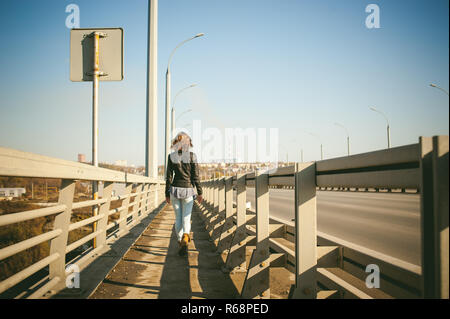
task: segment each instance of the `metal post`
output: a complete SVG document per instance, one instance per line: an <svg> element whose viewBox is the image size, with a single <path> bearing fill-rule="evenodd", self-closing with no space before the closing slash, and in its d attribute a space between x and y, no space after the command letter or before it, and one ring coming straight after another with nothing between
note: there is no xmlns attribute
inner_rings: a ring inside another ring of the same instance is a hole
<svg viewBox="0 0 450 319"><path fill-rule="evenodd" d="M92 165L98 168L98 97L99 75L99 32L94 32L93 36L94 40L93 75L93 116L92 139ZM93 181L92 188L93 186L93 199L96 200L98 199L98 181ZM98 215L98 206L94 204L93 209L93 215L96 216ZM97 223L93 223L93 232L96 232L97 228ZM94 249L97 247L96 238L94 238L93 245Z"/></svg>
<svg viewBox="0 0 450 319"><path fill-rule="evenodd" d="M347 142L348 156L350 156L350 143L349 136L347 136Z"/></svg>
<svg viewBox="0 0 450 319"><path fill-rule="evenodd" d="M248 299L258 298L265 299L270 298L270 272L269 235L269 175L266 173L261 174L261 170L257 170L255 174L255 197L256 209L256 247L253 251L241 294L241 298Z"/></svg>
<svg viewBox="0 0 450 319"><path fill-rule="evenodd" d="M141 202L142 196L144 191L143 186L143 184L139 184L136 188L136 194L138 194L134 197L132 219L132 223L129 225L133 225L138 222L139 218L139 213Z"/></svg>
<svg viewBox="0 0 450 319"><path fill-rule="evenodd" d="M214 214L217 214L219 211L219 179L217 178L215 178L213 184L214 182L214 203L213 210Z"/></svg>
<svg viewBox="0 0 450 319"><path fill-rule="evenodd" d="M160 183L155 183L155 191L154 195L155 207L156 208L158 207L160 203L159 200L160 196L159 195L160 187L161 187ZM161 199L166 197L165 196L165 195L161 197Z"/></svg>
<svg viewBox="0 0 450 319"><path fill-rule="evenodd" d="M175 126L175 110L172 106L171 111L171 134L174 134Z"/></svg>
<svg viewBox="0 0 450 319"><path fill-rule="evenodd" d="M218 216L219 197L218 180L219 179L213 179L212 182L211 190L212 194L211 195L212 203L210 211L209 216L207 216L207 230L210 236L212 235L212 231L214 230L213 225L214 220L219 217Z"/></svg>
<svg viewBox="0 0 450 319"><path fill-rule="evenodd" d="M214 178L211 182L211 198L212 202L210 211L208 215L207 216L207 229L210 236L211 236L212 232L212 222L217 218L218 204L218 182L216 178Z"/></svg>
<svg viewBox="0 0 450 319"><path fill-rule="evenodd" d="M389 149L391 144L390 141L390 132L389 121L386 115L382 112L373 107L370 107L369 105L369 109L380 114L385 118L387 125L387 137L388 143L388 147Z"/></svg>
<svg viewBox="0 0 450 319"><path fill-rule="evenodd" d="M130 199L132 188L132 183L126 183L125 186L125 196L126 196L122 203L122 205L119 218L119 233L125 232L127 229L127 220L126 216L127 216L129 209Z"/></svg>
<svg viewBox="0 0 450 319"><path fill-rule="evenodd" d="M66 250L68 239L69 228L72 211L72 206L75 188L75 182L72 180L67 180L63 179L61 184L61 188L59 194L58 204L64 204L66 207L64 211L56 216L54 222L54 230L59 229L63 232L58 236L50 241L50 256L56 253L59 254L57 259L49 265L49 278L51 280L57 277L65 284L65 280L66 276L65 271L65 264Z"/></svg>
<svg viewBox="0 0 450 319"><path fill-rule="evenodd" d="M437 252L435 258L436 264L438 285L436 298L449 299L449 195L449 140L448 136L433 136L433 184L434 195L433 212L436 228L435 233Z"/></svg>
<svg viewBox="0 0 450 319"><path fill-rule="evenodd" d="M158 0L148 0L148 31L147 54L147 74L146 115L146 176L157 178L158 174L158 160L157 156L158 144L157 134L158 134L157 126L158 122L157 113L157 52L158 34L157 30L158 10Z"/></svg>
<svg viewBox="0 0 450 319"><path fill-rule="evenodd" d="M205 189L205 204L206 208L208 208L209 210L211 200L210 191L210 181L206 181L205 184L206 188Z"/></svg>
<svg viewBox="0 0 450 319"><path fill-rule="evenodd" d="M208 183L209 187L208 202L208 210L212 211L211 210L212 206L213 208L214 198L214 193L213 180L211 179Z"/></svg>
<svg viewBox="0 0 450 319"><path fill-rule="evenodd" d="M108 200L100 205L99 214L104 216L95 224L99 223L98 224L98 229L102 232L95 237L97 247L100 247L106 244L106 229L108 222L108 214L110 209L110 205L113 186L113 183L109 182L104 182L103 193L102 198L106 198Z"/></svg>
<svg viewBox="0 0 450 319"><path fill-rule="evenodd" d="M209 196L208 198L209 192L209 183L207 180L205 183L205 181L201 183L201 185L204 191L203 192L203 202L200 204L199 205L201 209L201 213L200 215L203 221L205 220L205 217L207 213L208 208Z"/></svg>
<svg viewBox="0 0 450 319"><path fill-rule="evenodd" d="M419 142L421 151L420 158L421 182L420 192L421 214L421 239L422 261L422 298L449 298L449 259L448 255L449 247L449 234L448 213L449 209L448 198L448 186L449 180L448 167L449 141L447 136L436 136L432 138L421 137Z"/></svg>
<svg viewBox="0 0 450 319"><path fill-rule="evenodd" d="M228 177L224 179L225 188L224 192L225 198L225 217L224 222L221 228L219 241L218 246L218 252L221 253L228 250L230 246L232 238L234 228L233 217L233 191L232 187L233 183L233 177Z"/></svg>
<svg viewBox="0 0 450 319"><path fill-rule="evenodd" d="M149 198L148 203L150 204L149 208L149 212L153 210L157 207L157 203L155 194L157 193L157 185L153 184L152 183L149 187L150 190L148 200Z"/></svg>
<svg viewBox="0 0 450 319"><path fill-rule="evenodd" d="M148 202L150 190L150 184L146 183L143 186L143 193L141 197L141 205L140 214L138 218L138 220L141 220L147 216L148 208Z"/></svg>
<svg viewBox="0 0 450 319"><path fill-rule="evenodd" d="M164 173L165 171L164 176L166 175L167 169L167 163L170 147L170 140L171 136L170 127L170 70L168 66L166 73L166 86L165 107L165 142Z"/></svg>
<svg viewBox="0 0 450 319"><path fill-rule="evenodd" d="M171 60L176 50L182 45L187 42L196 38L201 37L205 34L200 33L192 37L183 41L177 45L171 53L169 57L167 69L166 74L166 84L165 115L165 158L164 162L165 164L164 166L165 172L167 167L167 158L169 154L170 146L170 119L171 95L170 88L171 90L170 72L170 68Z"/></svg>
<svg viewBox="0 0 450 319"><path fill-rule="evenodd" d="M219 203L218 210L219 214L223 214L225 210L225 177L219 179Z"/></svg>
<svg viewBox="0 0 450 319"><path fill-rule="evenodd" d="M216 245L217 246L218 246L218 242L220 238L221 228L225 221L225 178L221 178L219 179L218 180L218 208L216 217L214 221L212 229L211 238Z"/></svg>
<svg viewBox="0 0 450 319"><path fill-rule="evenodd" d="M323 160L323 146L321 143L320 147L321 153L321 160Z"/></svg>
<svg viewBox="0 0 450 319"><path fill-rule="evenodd" d="M227 257L226 264L226 268L230 270L239 271L246 271L246 246L245 242L247 236L246 229L246 174L238 174L236 180L236 206L237 223L230 249Z"/></svg>
<svg viewBox="0 0 450 319"><path fill-rule="evenodd" d="M317 290L316 268L317 264L317 221L315 167L315 163L302 164L296 163L295 184L295 230L296 234L295 241L296 273L296 282L291 288L289 296L292 298L316 298Z"/></svg>
<svg viewBox="0 0 450 319"><path fill-rule="evenodd" d="M387 128L387 136L388 148L392 147L391 146L390 131L390 127L388 123Z"/></svg>

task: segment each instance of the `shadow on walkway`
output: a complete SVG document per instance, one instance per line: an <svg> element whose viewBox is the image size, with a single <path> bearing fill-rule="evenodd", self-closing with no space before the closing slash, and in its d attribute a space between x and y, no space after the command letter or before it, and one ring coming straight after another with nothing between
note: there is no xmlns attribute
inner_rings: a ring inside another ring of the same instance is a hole
<svg viewBox="0 0 450 319"><path fill-rule="evenodd" d="M192 239L188 248L188 255L183 257L178 256L178 245L174 228L175 215L172 206L168 205L165 210L158 214L146 230L112 271L108 275L91 297L96 299L103 298L146 298L177 299L204 298L208 299L227 298L236 298L240 295L229 275L222 272L221 268L223 262L219 255L215 253L215 246L209 239L208 234L205 230L198 212L195 207L192 216L192 227L191 231Z"/></svg>

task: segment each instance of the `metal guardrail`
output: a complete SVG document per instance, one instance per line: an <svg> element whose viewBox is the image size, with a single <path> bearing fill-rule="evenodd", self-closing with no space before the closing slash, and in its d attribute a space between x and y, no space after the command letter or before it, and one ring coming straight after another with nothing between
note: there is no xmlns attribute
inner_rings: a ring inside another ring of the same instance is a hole
<svg viewBox="0 0 450 319"><path fill-rule="evenodd" d="M164 201L164 181L152 178L96 167L90 165L43 156L0 147L0 176L28 177L62 179L58 202L53 206L0 216L0 227L50 215L55 216L53 230L44 233L0 249L0 261L39 244L50 241L50 252L48 256L0 282L0 294L13 287L32 275L48 266L49 275L42 279L35 290L28 294L27 298L39 298L52 289L58 291L65 288L66 278L70 273L66 271L66 264L75 264L81 270L94 260L96 256L100 255L107 250L108 245L124 235ZM104 183L103 198L79 202L73 202L76 180L98 181ZM87 218L71 224L71 216L74 209L98 206L98 215ZM85 236L68 245L68 238L69 232L94 223L98 224L95 231ZM66 255L77 248L95 238L96 245L85 251L73 260L66 263ZM125 196L112 196L114 183L125 183ZM120 208L110 209L111 201L123 200ZM108 223L108 217L114 214L120 214L118 219Z"/></svg>
<svg viewBox="0 0 450 319"><path fill-rule="evenodd" d="M290 298L331 298L335 297L354 298L449 298L448 278L448 136L437 136L432 138L420 137L419 143L390 149L310 163L297 163L293 166L263 172L258 170L256 172L202 182L205 200L200 206L206 227L219 252L227 252L226 268L230 271L246 271L246 277L241 294L245 298L268 298L270 294L268 266L284 266L295 274L296 281L290 292ZM401 188L418 189L420 194L422 268L316 231L316 189L321 187L354 188ZM295 196L295 223L289 223L269 217L269 186L293 187ZM363 287L366 276L365 267L370 264L377 264L380 270L380 289L369 290ZM252 212L246 209L246 190L248 186L255 187L256 211ZM250 264L246 266L245 253L246 246L253 248ZM233 208L233 184L236 188L236 209Z"/></svg>

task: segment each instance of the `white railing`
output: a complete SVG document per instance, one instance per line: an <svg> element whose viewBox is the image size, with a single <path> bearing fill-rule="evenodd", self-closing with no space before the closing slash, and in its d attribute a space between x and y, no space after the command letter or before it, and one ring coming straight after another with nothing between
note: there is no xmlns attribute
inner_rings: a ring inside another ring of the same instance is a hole
<svg viewBox="0 0 450 319"><path fill-rule="evenodd" d="M65 288L66 277L70 274L66 270L66 264L76 265L81 271L98 256L107 251L109 245L125 234L150 213L158 209L164 201L164 181L143 176L128 174L123 172L100 168L85 164L52 158L5 148L0 148L0 176L24 177L54 179L61 179L61 185L58 196L58 202L53 206L16 213L0 215L0 228L9 225L46 216L54 216L54 229L0 249L0 262L5 259L44 242L50 242L50 248L49 255L0 282L0 294L10 289L44 268L48 267L48 274L39 280L34 289L27 292L26 297L31 298L37 298L43 296L50 290L58 291ZM96 200L74 202L75 184L77 180L100 182L104 184L102 197ZM71 217L74 210L87 207L97 207L98 214L71 224ZM68 243L69 232L76 230L87 225L95 225L93 232L69 244ZM66 262L68 254L93 239L95 244L80 254L75 256L73 260ZM118 196L112 196L114 183L123 183L125 187L125 194ZM110 209L111 202L122 200L121 207ZM118 219L109 222L109 217L118 213Z"/></svg>
<svg viewBox="0 0 450 319"><path fill-rule="evenodd" d="M267 171L262 171L217 179L202 182L205 201L200 206L207 230L221 253L227 253L226 268L230 271L246 271L246 277L241 296L245 298L266 298L270 296L269 266L283 266L294 273L296 280L289 293L292 298L448 298L448 148L448 136L438 136L431 138L420 137L418 144L311 163L297 163L293 166ZM418 189L420 194L422 268L317 231L316 200L316 189L329 187L344 189L357 188ZM293 187L295 199L295 223L289 223L269 217L269 189L273 186ZM380 270L380 289L365 287L364 281L368 274L365 270L368 264L376 264ZM248 186L255 187L256 210L252 212L246 208L246 190ZM250 264L247 268L245 257L246 245L253 248ZM236 209L233 204L233 187L236 188Z"/></svg>

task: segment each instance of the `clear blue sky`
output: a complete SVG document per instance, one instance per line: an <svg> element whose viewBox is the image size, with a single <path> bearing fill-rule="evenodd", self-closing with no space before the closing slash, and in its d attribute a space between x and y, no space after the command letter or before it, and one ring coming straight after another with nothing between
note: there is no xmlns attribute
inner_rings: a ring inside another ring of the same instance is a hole
<svg viewBox="0 0 450 319"><path fill-rule="evenodd" d="M305 160L320 159L319 142L304 131L320 134L324 147L325 157L344 156L346 151L345 132L333 122L343 123L350 132L352 154L386 148L385 120L367 108L372 105L383 111L390 119L393 146L416 143L419 136L448 135L449 96L429 86L430 81L448 90L449 84L449 2L445 0L421 1L399 0L380 1L292 0L166 0L159 0L158 92L159 159L162 164L164 115L164 76L170 51L180 42L202 31L206 36L189 42L178 50L172 61L172 93L195 82L200 86L184 92L177 101L178 114L189 108L194 109L178 121L180 126L199 118L203 127L279 127L280 157L284 159L288 147L290 160L299 160L302 147ZM120 82L100 83L99 160L109 162L124 158L130 164L143 165L145 160L145 133L147 0L12 1L2 0L0 4L1 43L0 128L0 146L76 161L77 153L84 153L89 161L91 156L91 83L70 82L69 77L69 51L70 31L65 25L67 4L74 3L80 7L81 28L102 27L123 27L125 36L125 79ZM370 2L380 6L381 29L367 29L365 8Z"/></svg>

